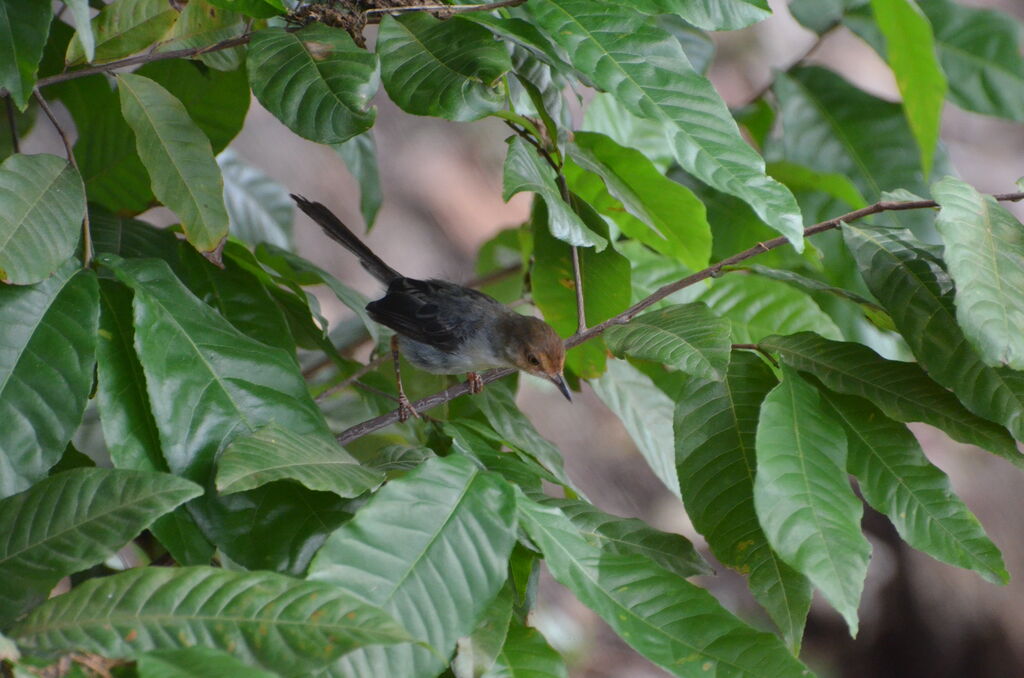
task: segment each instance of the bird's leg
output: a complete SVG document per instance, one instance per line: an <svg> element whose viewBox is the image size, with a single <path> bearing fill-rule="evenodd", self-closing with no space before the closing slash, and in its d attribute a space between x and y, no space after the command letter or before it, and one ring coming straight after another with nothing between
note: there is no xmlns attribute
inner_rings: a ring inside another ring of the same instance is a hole
<svg viewBox="0 0 1024 678"><path fill-rule="evenodd" d="M467 372L467 383L469 387L469 392L474 395L482 392L484 388L484 383L480 375L475 372Z"/></svg>
<svg viewBox="0 0 1024 678"><path fill-rule="evenodd" d="M399 421L404 422L408 419L410 415L419 418L419 414L414 408L404 392L400 371L398 339L397 335L391 336L391 349L393 360L397 386L399 407Z"/></svg>

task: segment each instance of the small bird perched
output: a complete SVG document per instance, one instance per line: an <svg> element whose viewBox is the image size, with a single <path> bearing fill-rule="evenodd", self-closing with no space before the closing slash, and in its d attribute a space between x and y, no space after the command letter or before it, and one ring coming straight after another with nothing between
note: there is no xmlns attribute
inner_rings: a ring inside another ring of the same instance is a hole
<svg viewBox="0 0 1024 678"><path fill-rule="evenodd" d="M522 315L482 292L442 280L420 280L405 277L386 264L361 241L324 205L293 194L293 198L299 207L323 229L326 234L357 256L365 269L387 287L387 295L365 306L371 318L396 332L392 344L399 395L399 416L403 422L409 414L417 415L402 388L397 359L399 348L414 367L436 374L466 373L471 393L479 393L483 388L483 382L477 373L485 369L511 367L552 381L570 402L572 397L562 374L565 354L563 341L547 323L534 317Z"/></svg>

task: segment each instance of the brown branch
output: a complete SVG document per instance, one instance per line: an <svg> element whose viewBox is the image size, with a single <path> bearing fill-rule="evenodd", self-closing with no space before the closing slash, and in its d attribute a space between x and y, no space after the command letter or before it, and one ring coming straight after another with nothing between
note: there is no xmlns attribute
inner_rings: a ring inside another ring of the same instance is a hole
<svg viewBox="0 0 1024 678"><path fill-rule="evenodd" d="M719 274L723 267L735 264L786 244L788 240L783 236L758 244L678 281L665 285L641 301L612 318L568 338L565 342L566 349L572 348L602 333L612 326L626 324L640 312L677 291ZM874 214L889 211L900 211L939 207L933 199L903 202L883 201L819 223L805 229L803 235L807 237L839 227L843 223L855 221ZM343 445L398 421L398 411L395 410L363 422L341 432L336 439ZM469 392L467 383L461 383L414 402L414 408L421 412L434 408L454 398ZM506 368L486 372L480 375L484 382L488 383L512 374L515 370ZM1024 201L1024 191L992 195L998 201Z"/></svg>
<svg viewBox="0 0 1024 678"><path fill-rule="evenodd" d="M189 58L209 53L228 49L248 43L252 37L250 32L206 46L181 49L155 53L146 53L77 70L70 71L39 79L36 86L40 88L66 81L95 74L108 72L116 69L168 59L181 58Z"/></svg>
<svg viewBox="0 0 1024 678"><path fill-rule="evenodd" d="M37 87L33 92L35 99L58 133L62 141L66 151L68 161L77 173L78 167L74 154L72 146L65 132L57 120L45 99ZM84 267L88 267L92 259L92 247L90 223L88 208L84 212L82 226L83 248L82 258Z"/></svg>
<svg viewBox="0 0 1024 678"><path fill-rule="evenodd" d="M18 134L15 109L12 96L9 92L4 95L6 106L6 113L8 121L12 145L12 150L15 154L20 153L20 144Z"/></svg>
<svg viewBox="0 0 1024 678"><path fill-rule="evenodd" d="M394 7L368 9L362 13L369 18L379 15L390 15L421 11L434 12L442 12L448 16L462 13L493 10L508 7L512 7L524 4L528 0L500 0L502 1L473 5L447 5L443 4L425 5L413 5Z"/></svg>

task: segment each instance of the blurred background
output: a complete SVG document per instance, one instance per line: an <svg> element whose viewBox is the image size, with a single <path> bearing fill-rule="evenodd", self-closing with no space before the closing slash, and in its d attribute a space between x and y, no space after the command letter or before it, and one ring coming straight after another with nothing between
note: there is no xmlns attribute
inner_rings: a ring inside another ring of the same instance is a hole
<svg viewBox="0 0 1024 678"><path fill-rule="evenodd" d="M861 608L861 631L851 640L840 617L818 599L812 607L803 652L804 661L823 678L1014 678L1024 674L1024 477L1006 461L953 441L937 430L917 425L914 429L931 460L950 475L954 489L975 513L1003 553L1013 579L1007 587L992 586L971 573L943 565L904 546L886 519L866 508L864 524L874 549ZM501 199L501 174L508 128L496 120L457 124L406 115L380 95L375 130L384 203L367 241L383 258L406 275L466 281L473 277L476 250L502 229L517 225L528 217L529 197L523 193L506 204ZM700 580L731 611L767 630L771 625L749 595L742 578L716 563L692 528L679 501L654 478L620 424L586 386L571 407L555 392L524 379L518 403L540 431L564 452L568 474L597 506L616 515L641 518L660 529L682 533L695 542L718 572ZM289 189L326 204L357 231L363 232L358 185L332 148L299 139L253 100L245 127L232 146L241 157ZM545 576L532 621L570 661L573 678L658 678L669 675L637 655L566 591ZM730 107L746 104L771 80L772 69L789 67L817 38L790 18L784 0L771 0L774 17L748 29L714 36L717 52L709 76ZM1024 126L960 111L946 103L942 137L960 176L984 192L1009 192L1024 173ZM825 65L874 95L896 101L898 92L888 66L856 36L841 28L829 34L806 61ZM298 252L369 296L379 293L377 283L309 221L297 215L294 230ZM63 153L49 125L36 125L24 151ZM1024 22L1023 0L957 0L960 4L999 9ZM351 314L328 290L314 288L332 327ZM145 216L156 223L168 223L168 215L157 212Z"/></svg>

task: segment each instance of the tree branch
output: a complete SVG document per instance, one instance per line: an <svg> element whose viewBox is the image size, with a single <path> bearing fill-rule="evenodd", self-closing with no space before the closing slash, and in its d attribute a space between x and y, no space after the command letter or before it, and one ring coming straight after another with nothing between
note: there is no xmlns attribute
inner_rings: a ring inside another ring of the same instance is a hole
<svg viewBox="0 0 1024 678"><path fill-rule="evenodd" d="M397 14L422 11L435 12L442 12L448 15L453 15L461 13L481 11L487 11L524 4L528 0L500 0L502 1L473 5L446 5L442 4L426 5L413 5L394 7L368 9L363 12L364 16L371 17L376 15Z"/></svg>
<svg viewBox="0 0 1024 678"><path fill-rule="evenodd" d="M43 87L78 78L136 65L174 58L188 58L232 48L248 43L252 37L250 32L206 46L153 53L146 53L77 70L70 71L39 79L37 83L37 88Z"/></svg>
<svg viewBox="0 0 1024 678"><path fill-rule="evenodd" d="M610 327L627 323L642 311L677 291L719 274L723 268L775 249L789 242L785 237L778 237L758 244L678 281L663 286L649 296L614 317L574 335L565 340L565 347L569 349L600 335ZM843 223L859 220L871 215L889 211L901 211L939 207L934 200L921 200L904 202L882 201L816 224L804 230L804 238L839 227ZM398 421L398 411L395 410L363 422L341 432L337 437L338 443L345 444ZM414 408L421 412L434 408L454 398L469 392L469 386L464 382L421 399L413 403ZM512 374L515 370L509 368L485 372L480 376L486 384ZM1024 201L1024 191L992 195L998 201Z"/></svg>
<svg viewBox="0 0 1024 678"><path fill-rule="evenodd" d="M77 173L78 167L74 154L72 146L65 132L61 126L38 88L33 91L35 99L58 133L65 148L68 161ZM83 247L83 266L88 268L92 259L92 247L90 223L88 209L87 207L84 213L82 225Z"/></svg>

